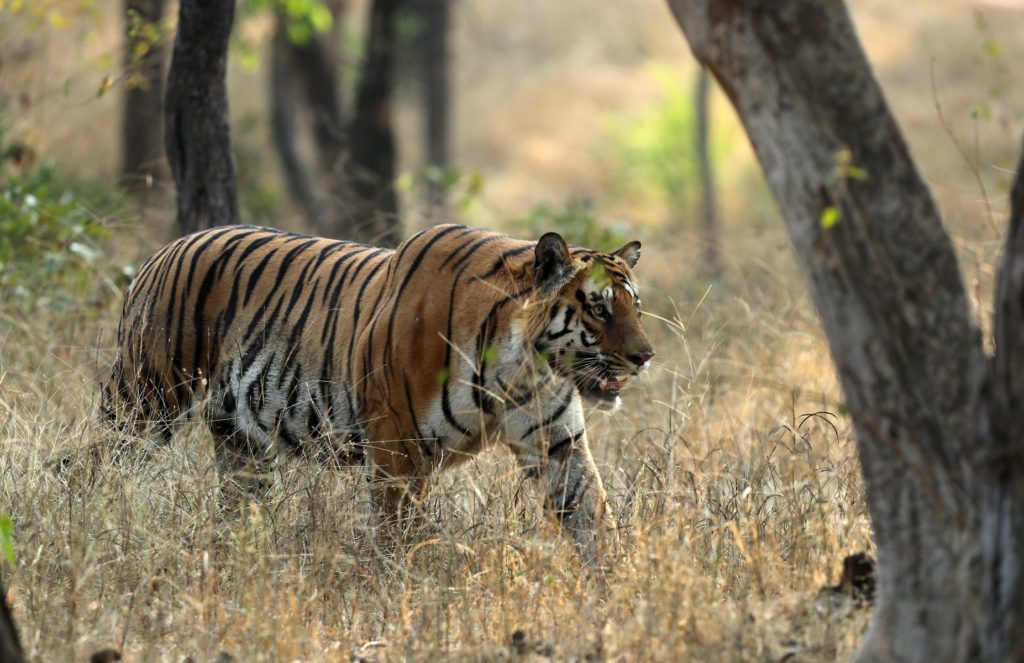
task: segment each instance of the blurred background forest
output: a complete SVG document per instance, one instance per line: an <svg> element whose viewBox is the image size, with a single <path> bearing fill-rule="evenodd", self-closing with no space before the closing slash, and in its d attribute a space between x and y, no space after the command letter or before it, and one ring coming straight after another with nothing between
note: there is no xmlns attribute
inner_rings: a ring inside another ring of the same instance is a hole
<svg viewBox="0 0 1024 663"><path fill-rule="evenodd" d="M107 369L122 293L140 261L176 234L174 187L161 153L150 155L145 174L124 175L122 105L148 53L163 47L169 64L178 7L170 2L156 25L126 14L121 0L0 0L0 477L0 513L11 515L16 553L0 563L28 653L42 661L79 658L112 645L140 660L208 660L222 648L246 660L317 659L339 651L384 660L544 655L620 660L672 660L683 651L695 660L836 660L855 648L867 615L814 605L817 589L836 582L844 554L872 548L856 454L824 338L772 196L727 98L710 85L708 150L714 179L720 270L707 270L698 144L698 67L664 3L466 0L449 3L448 129L443 167L431 166L423 61L424 18L407 7L399 12L392 108L397 159L394 182L404 237L435 222L458 221L530 238L555 229L573 242L606 249L638 237L646 248L637 270L661 364L647 382L632 388L620 413L591 415L595 450L619 516L633 536L623 572L602 588L587 586L564 545L535 533L544 524L520 502L507 457L481 460L481 471L446 476L432 498L440 543L398 567L336 542L356 539L357 482L301 467L279 479L286 486L271 516L254 517L226 535L211 524L209 464L187 444L175 445L155 470L115 469L96 486L61 482L45 469L66 448L87 443L100 379ZM1016 63L1024 59L1024 3L1017 0L935 0L925 3L854 0L848 2L865 49L952 236L980 321L991 319L992 284L1024 113L1024 89ZM275 139L271 85L278 11L292 17L290 40L323 42L335 67L343 113L351 114L361 78L371 3L245 0L238 4L229 54L228 90L241 222L309 232L317 229L290 186ZM317 147L301 91L293 90L298 155L317 179ZM135 40L125 61L125 31Z"/></svg>
<svg viewBox="0 0 1024 663"><path fill-rule="evenodd" d="M430 223L423 188L438 181L450 203L450 217L528 235L562 223L576 241L594 243L594 233L624 235L635 229L661 242L677 242L685 260L672 260L673 276L691 276L699 268L700 186L696 153L696 67L666 8L657 2L633 7L566 2L551 6L466 0L452 5L449 23L450 116L446 171L428 168L420 39L425 21L409 7L398 12L394 100L397 154L396 181L406 235ZM134 55L123 56L126 23L121 4L99 0L5 1L0 26L5 38L0 66L0 111L5 173L16 186L46 175L56 189L67 183L84 189L96 222L119 233L143 229L143 250L128 251L129 261L173 236L173 185L160 152L148 156L155 182L122 177L121 108L125 92L147 85L140 65L149 50L163 48L168 63L177 12L172 4L155 26L133 12L127 22L136 40ZM956 235L980 241L994 234L984 195L1006 191L1021 92L1011 83L1021 8L1014 0L950 1L909 8L868 0L851 3L865 47L923 171ZM253 0L239 4L229 55L228 88L242 222L309 231L274 150L269 84L273 68L272 43L277 25L274 2ZM739 277L753 265L751 247L785 251L776 211L741 128L720 91L711 90L711 150L726 268ZM366 36L368 2L333 4L298 0L283 3L301 29L291 30L292 39L303 40L306 30L323 42L336 69L342 106L353 106ZM116 184L153 188L141 205L125 206ZM299 128L299 151L308 168L315 167L312 139ZM292 99L300 115L305 102L295 90Z"/></svg>

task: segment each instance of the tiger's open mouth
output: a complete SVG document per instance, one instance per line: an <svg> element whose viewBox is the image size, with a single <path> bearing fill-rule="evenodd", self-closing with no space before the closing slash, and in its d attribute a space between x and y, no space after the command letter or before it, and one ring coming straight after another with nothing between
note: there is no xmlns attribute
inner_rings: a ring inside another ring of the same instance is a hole
<svg viewBox="0 0 1024 663"><path fill-rule="evenodd" d="M616 375L607 369L603 368L592 375L578 373L574 376L576 384L581 396L593 400L614 402L619 396L621 390L628 382L628 377Z"/></svg>

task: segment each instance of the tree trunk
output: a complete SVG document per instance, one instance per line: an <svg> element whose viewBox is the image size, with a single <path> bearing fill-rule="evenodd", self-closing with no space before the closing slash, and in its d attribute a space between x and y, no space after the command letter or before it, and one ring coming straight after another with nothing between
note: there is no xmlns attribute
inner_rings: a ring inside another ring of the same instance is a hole
<svg viewBox="0 0 1024 663"><path fill-rule="evenodd" d="M180 233L185 234L218 225L237 223L239 219L233 154L231 150L227 95L225 78L228 46L235 6L234 0L181 0L178 27L165 96L165 148L178 195L177 222Z"/></svg>
<svg viewBox="0 0 1024 663"><path fill-rule="evenodd" d="M979 637L981 658L987 661L1007 661L1024 659L1024 520L1024 445L1021 441L1021 432L1024 428L1024 311L1024 148L1023 144L1011 193L1011 213L1005 251L997 282L994 329L996 350L988 380L981 391L978 462L981 491L981 533L980 537L981 601Z"/></svg>
<svg viewBox="0 0 1024 663"><path fill-rule="evenodd" d="M424 131L427 166L443 170L450 166L449 148L450 112L450 55L449 50L451 13L449 0L418 0L409 7L421 18L422 27L415 39L415 61L420 71L420 86L424 117ZM444 214L444 192L442 183L434 178L427 178L427 201L433 214Z"/></svg>
<svg viewBox="0 0 1024 663"><path fill-rule="evenodd" d="M7 663L21 663L25 660L24 654L12 615L6 599L6 589L0 584L0 661Z"/></svg>
<svg viewBox="0 0 1024 663"><path fill-rule="evenodd" d="M701 67L698 76L695 95L696 117L696 149L698 160L698 167L702 193L702 212L704 249L702 271L707 278L713 281L719 279L721 274L717 218L713 169L710 156L709 141L710 132L709 123L709 77L706 67Z"/></svg>
<svg viewBox="0 0 1024 663"><path fill-rule="evenodd" d="M125 85L122 131L122 175L124 185L130 190L142 190L150 188L155 180L162 179L165 173L161 130L162 106L163 102L164 46L159 40L153 41L154 28L163 19L165 0L124 0L125 30L124 68L128 74Z"/></svg>
<svg viewBox="0 0 1024 663"><path fill-rule="evenodd" d="M322 209L317 197L314 181L309 170L303 162L296 145L296 123L295 100L298 95L294 57L284 18L279 16L271 48L270 85L270 114L272 139L281 163L281 168L290 197L302 208L311 226L315 226L321 217Z"/></svg>
<svg viewBox="0 0 1024 663"><path fill-rule="evenodd" d="M737 109L781 209L799 259L807 274L854 424L878 553L880 597L857 660L935 661L972 659L977 655L976 615L978 578L969 576L977 561L978 486L972 465L977 444L991 445L991 439L975 440L976 395L987 365L952 246L927 187L917 171L866 60L844 4L828 0L668 0L698 59L711 70ZM1006 516L1020 519L1017 500ZM1000 539L996 546L1004 551L1013 541Z"/></svg>
<svg viewBox="0 0 1024 663"><path fill-rule="evenodd" d="M321 36L313 34L303 43L295 43L289 38L286 17L279 16L272 47L271 86L271 115L273 136L291 197L302 206L312 227L321 234L328 234L332 231L331 224L325 219L339 215L337 210L326 211L316 192L315 179L300 158L295 144L296 122L296 100L302 96L311 112L313 135L319 168L329 180L341 177L341 166L344 147L344 129L336 67Z"/></svg>
<svg viewBox="0 0 1024 663"><path fill-rule="evenodd" d="M344 167L344 176L333 193L343 208L337 229L331 236L387 246L396 246L402 237L394 187L396 157L391 112L395 48L395 17L402 0L374 0L371 11L367 52L358 88L354 115L346 131L348 152Z"/></svg>

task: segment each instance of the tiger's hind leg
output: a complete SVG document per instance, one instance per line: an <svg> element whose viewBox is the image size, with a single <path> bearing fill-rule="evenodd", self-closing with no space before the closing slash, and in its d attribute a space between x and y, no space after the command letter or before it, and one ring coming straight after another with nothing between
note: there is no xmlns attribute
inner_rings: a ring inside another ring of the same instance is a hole
<svg viewBox="0 0 1024 663"><path fill-rule="evenodd" d="M400 449L393 448L401 443L392 442L378 443L369 442L366 449L369 474L371 504L375 507L378 525L377 538L382 551L390 555L418 538L424 522L425 506L430 487L430 478L409 454L412 445L407 445Z"/></svg>

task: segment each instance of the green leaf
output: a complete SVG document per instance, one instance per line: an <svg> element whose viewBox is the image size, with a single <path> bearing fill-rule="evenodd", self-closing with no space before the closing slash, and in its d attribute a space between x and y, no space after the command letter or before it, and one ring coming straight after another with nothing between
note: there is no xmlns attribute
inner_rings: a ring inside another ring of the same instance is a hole
<svg viewBox="0 0 1024 663"><path fill-rule="evenodd" d="M13 534L13 522L11 518L8 514L0 514L0 549L10 565L15 566L17 559L16 554L14 550L12 534Z"/></svg>
<svg viewBox="0 0 1024 663"><path fill-rule="evenodd" d="M992 117L992 111L988 104L981 102L974 106L971 111L971 117L976 120L991 121Z"/></svg>
<svg viewBox="0 0 1024 663"><path fill-rule="evenodd" d="M838 224L841 219L841 212L834 206L828 206L821 212L820 223L822 228L828 230Z"/></svg>
<svg viewBox="0 0 1024 663"><path fill-rule="evenodd" d="M450 374L450 370L446 367L441 368L434 377L438 385L444 385L448 381Z"/></svg>
<svg viewBox="0 0 1024 663"><path fill-rule="evenodd" d="M333 17L330 11L324 4L318 2L313 4L309 9L308 17L309 21L313 28L317 33L322 33L326 32L332 27L333 21Z"/></svg>
<svg viewBox="0 0 1024 663"><path fill-rule="evenodd" d="M847 168L846 174L848 178L856 180L861 181L868 179L868 175L865 170L857 166L849 165Z"/></svg>
<svg viewBox="0 0 1024 663"><path fill-rule="evenodd" d="M312 32L309 26L300 22L290 22L287 28L287 31L289 39L293 44L302 45L306 43L312 37Z"/></svg>
<svg viewBox="0 0 1024 663"><path fill-rule="evenodd" d="M414 183L414 178L412 174L408 173L404 173L397 177L394 183L394 186L397 192L402 193L406 193L412 190Z"/></svg>
<svg viewBox="0 0 1024 663"><path fill-rule="evenodd" d="M109 75L104 77L98 89L96 94L96 98L100 98L104 96L109 89L113 86L114 82L113 78Z"/></svg>

